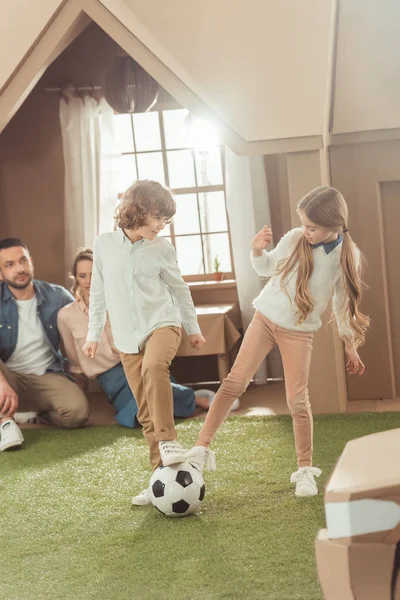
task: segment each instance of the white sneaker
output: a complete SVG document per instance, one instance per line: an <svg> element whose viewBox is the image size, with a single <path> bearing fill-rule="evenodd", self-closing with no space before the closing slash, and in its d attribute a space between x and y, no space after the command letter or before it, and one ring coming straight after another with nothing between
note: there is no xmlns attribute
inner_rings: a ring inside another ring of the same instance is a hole
<svg viewBox="0 0 400 600"><path fill-rule="evenodd" d="M318 494L318 489L315 481L313 476L319 477L322 472L320 468L305 466L307 467L302 467L292 474L290 479L291 483L296 483L295 496L300 497L314 496Z"/></svg>
<svg viewBox="0 0 400 600"><path fill-rule="evenodd" d="M162 462L163 466L167 466L175 464L179 464L185 462L185 451L183 447L175 439L170 441L159 441L159 449Z"/></svg>
<svg viewBox="0 0 400 600"><path fill-rule="evenodd" d="M207 447L203 446L195 446L186 453L186 460L193 466L201 472L203 471L206 466L209 471L216 471L216 461L214 452Z"/></svg>
<svg viewBox="0 0 400 600"><path fill-rule="evenodd" d="M26 412L16 412L13 416L14 421L18 424L23 424L36 423L38 415L39 414L37 412L29 411Z"/></svg>
<svg viewBox="0 0 400 600"><path fill-rule="evenodd" d="M151 492L150 487L138 495L133 497L132 500L132 505L139 506L143 506L152 505L151 494Z"/></svg>
<svg viewBox="0 0 400 600"><path fill-rule="evenodd" d="M206 389L199 389L201 390L196 390L194 393L196 397L202 397L207 398L210 406L211 406L212 403L216 394L214 391Z"/></svg>
<svg viewBox="0 0 400 600"><path fill-rule="evenodd" d="M238 410L240 406L239 398L236 398L233 403L231 407L231 412L234 411Z"/></svg>
<svg viewBox="0 0 400 600"><path fill-rule="evenodd" d="M209 400L210 407L215 397L216 393L210 390L204 389L199 390L195 391L195 396L199 396L204 397L209 399ZM233 403L231 407L231 411L235 411L239 409L239 398L236 398Z"/></svg>
<svg viewBox="0 0 400 600"><path fill-rule="evenodd" d="M0 445L0 452L14 447L21 446L24 440L22 433L20 429L17 425L14 420L10 419L0 424L0 434L1 438Z"/></svg>

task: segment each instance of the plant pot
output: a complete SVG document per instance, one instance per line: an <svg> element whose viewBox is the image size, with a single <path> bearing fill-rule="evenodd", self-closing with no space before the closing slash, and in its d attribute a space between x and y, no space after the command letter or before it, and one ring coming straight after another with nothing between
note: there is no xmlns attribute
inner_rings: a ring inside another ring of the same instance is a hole
<svg viewBox="0 0 400 600"><path fill-rule="evenodd" d="M223 279L223 275L225 275L221 272L214 272L213 275L214 280L217 281L222 281Z"/></svg>

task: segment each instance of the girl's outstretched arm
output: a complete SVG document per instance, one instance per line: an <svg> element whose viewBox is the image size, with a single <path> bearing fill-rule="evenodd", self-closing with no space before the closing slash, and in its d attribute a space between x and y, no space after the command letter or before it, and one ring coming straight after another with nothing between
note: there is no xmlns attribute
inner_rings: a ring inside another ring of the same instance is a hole
<svg viewBox="0 0 400 600"><path fill-rule="evenodd" d="M302 233L300 228L293 229L284 235L274 249L268 252L265 249L270 243L272 239L272 231L265 226L257 233L253 240L252 244L251 261L254 268L261 277L271 277L277 270L279 262L289 257Z"/></svg>

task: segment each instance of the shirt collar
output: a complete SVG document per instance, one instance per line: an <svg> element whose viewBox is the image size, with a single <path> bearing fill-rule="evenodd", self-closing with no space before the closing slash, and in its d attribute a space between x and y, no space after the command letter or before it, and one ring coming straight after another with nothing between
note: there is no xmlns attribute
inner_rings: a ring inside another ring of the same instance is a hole
<svg viewBox="0 0 400 600"><path fill-rule="evenodd" d="M331 242L326 243L322 242L312 245L313 249L323 246L326 254L328 254L337 246L342 242L343 238L344 237L340 234L339 234L337 239Z"/></svg>
<svg viewBox="0 0 400 600"><path fill-rule="evenodd" d="M117 230L117 236L121 243L125 244L129 244L130 246L143 245L147 245L152 242L143 238L134 243L131 242L124 232L122 228L118 227Z"/></svg>
<svg viewBox="0 0 400 600"><path fill-rule="evenodd" d="M117 237L121 243L125 243L128 241L129 241L124 233L123 229L119 227L118 227L116 231Z"/></svg>

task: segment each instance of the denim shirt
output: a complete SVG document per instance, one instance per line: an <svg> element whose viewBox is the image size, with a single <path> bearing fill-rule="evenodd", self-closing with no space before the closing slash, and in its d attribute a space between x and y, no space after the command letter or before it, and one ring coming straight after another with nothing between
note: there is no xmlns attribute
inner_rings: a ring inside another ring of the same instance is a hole
<svg viewBox="0 0 400 600"><path fill-rule="evenodd" d="M65 359L63 358L59 349L60 337L57 327L57 315L59 310L64 306L74 301L73 295L61 286L45 282L38 280L34 280L33 283L37 300L37 308L39 316L51 349L54 355L54 361L48 370L54 372L63 372ZM18 324L19 318L18 311L18 307L12 294L8 286L5 282L0 282L0 360L6 363L14 351L17 343L18 335Z"/></svg>

